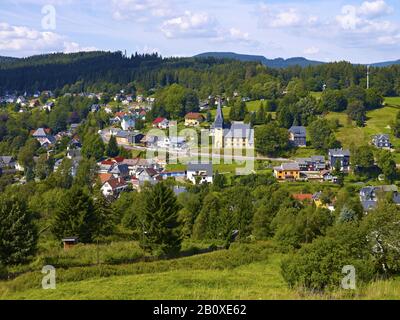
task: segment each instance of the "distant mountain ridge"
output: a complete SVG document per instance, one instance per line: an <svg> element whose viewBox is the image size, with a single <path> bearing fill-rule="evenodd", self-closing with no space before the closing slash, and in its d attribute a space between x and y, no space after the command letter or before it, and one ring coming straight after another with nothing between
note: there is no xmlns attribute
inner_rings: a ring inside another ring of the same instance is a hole
<svg viewBox="0 0 400 320"><path fill-rule="evenodd" d="M251 61L260 62L268 67L275 68L284 68L297 65L303 67L325 64L327 62L316 61L307 59L303 57L295 57L287 59L279 58L273 59L269 59L263 56L259 55L255 55L239 54L231 52L204 52L193 57L211 57L223 59L233 59L246 62ZM399 60L382 62L376 63L371 63L370 66L375 67L387 67L393 65L400 65L400 58Z"/></svg>
<svg viewBox="0 0 400 320"><path fill-rule="evenodd" d="M268 67L275 68L285 68L291 66L295 66L297 65L303 67L315 65L319 65L324 64L324 62L309 60L303 57L295 57L287 59L280 58L272 59L267 59L266 57L258 55L253 55L239 54L231 52L208 52L202 53L195 56L199 58L204 57L211 57L223 59L233 59L246 62L251 61L259 62L263 64Z"/></svg>
<svg viewBox="0 0 400 320"><path fill-rule="evenodd" d="M376 67L387 67L393 65L399 65L400 63L400 58L399 60L391 61L376 63L371 64L371 66Z"/></svg>

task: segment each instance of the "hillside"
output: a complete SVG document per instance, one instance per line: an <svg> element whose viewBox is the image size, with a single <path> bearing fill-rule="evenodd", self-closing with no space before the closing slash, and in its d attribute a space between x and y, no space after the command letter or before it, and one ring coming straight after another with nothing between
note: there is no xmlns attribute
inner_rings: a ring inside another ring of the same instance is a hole
<svg viewBox="0 0 400 320"><path fill-rule="evenodd" d="M317 61L312 61L302 57L297 57L286 59L280 58L272 59L268 59L263 56L255 55L250 55L240 54L229 52L208 52L206 53L202 53L194 57L204 58L205 57L212 57L222 59L233 59L246 62L250 61L261 62L266 66L272 68L284 68L297 65L298 66L304 67L312 65L319 65L324 63Z"/></svg>
<svg viewBox="0 0 400 320"><path fill-rule="evenodd" d="M261 242L248 245L236 245L231 249L172 260L151 262L139 262L130 264L94 266L83 268L57 269L57 290L44 290L39 287L42 275L39 271L26 274L8 282L0 282L0 299L7 300L21 299L36 300L56 300L60 299L79 300L103 299L136 300L177 300L188 299L219 300L223 299L242 300L253 300L264 299L268 300L283 299L299 300L304 299L394 299L399 298L399 280L373 282L366 287L359 288L354 292L341 291L320 295L302 292L288 287L283 279L280 269L280 264L285 255L275 252L270 243Z"/></svg>

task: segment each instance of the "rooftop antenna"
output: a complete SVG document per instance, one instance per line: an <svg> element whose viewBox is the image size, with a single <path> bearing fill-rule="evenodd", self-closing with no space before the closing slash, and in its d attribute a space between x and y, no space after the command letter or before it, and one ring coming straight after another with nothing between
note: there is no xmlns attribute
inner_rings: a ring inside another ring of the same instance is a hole
<svg viewBox="0 0 400 320"><path fill-rule="evenodd" d="M370 65L367 65L367 89L371 88L370 87Z"/></svg>

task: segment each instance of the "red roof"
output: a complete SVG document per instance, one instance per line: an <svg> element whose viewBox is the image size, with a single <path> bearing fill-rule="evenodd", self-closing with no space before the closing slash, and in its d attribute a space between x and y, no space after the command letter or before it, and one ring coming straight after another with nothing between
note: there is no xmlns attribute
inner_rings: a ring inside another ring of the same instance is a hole
<svg viewBox="0 0 400 320"><path fill-rule="evenodd" d="M113 190L114 190L120 187L124 187L128 185L127 184L126 181L120 178L115 178L107 181Z"/></svg>
<svg viewBox="0 0 400 320"><path fill-rule="evenodd" d="M155 125L158 124L164 121L165 120L167 120L165 118L161 117L157 118L153 121L154 126Z"/></svg>
<svg viewBox="0 0 400 320"><path fill-rule="evenodd" d="M126 159L122 157L116 157L112 160L114 160L116 161L114 162L121 163Z"/></svg>
<svg viewBox="0 0 400 320"><path fill-rule="evenodd" d="M311 194L294 194L292 195L295 200L301 201L305 201L307 200L312 201L313 197L313 195Z"/></svg>

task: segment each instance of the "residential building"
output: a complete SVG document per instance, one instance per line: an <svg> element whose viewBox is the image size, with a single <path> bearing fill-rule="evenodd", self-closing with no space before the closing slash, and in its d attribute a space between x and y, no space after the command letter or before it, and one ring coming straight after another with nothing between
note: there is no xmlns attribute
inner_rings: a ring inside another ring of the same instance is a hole
<svg viewBox="0 0 400 320"><path fill-rule="evenodd" d="M120 178L112 178L104 183L102 187L101 186L101 191L105 197L109 197L112 196L116 197L122 192L128 189L128 184L124 179Z"/></svg>
<svg viewBox="0 0 400 320"><path fill-rule="evenodd" d="M350 152L349 150L337 149L333 149L329 150L329 165L331 169L335 169L337 165L338 164L339 164L340 170L344 172L345 172L349 171L350 167Z"/></svg>
<svg viewBox="0 0 400 320"><path fill-rule="evenodd" d="M393 202L400 206L400 194L398 191L398 187L394 185L384 185L382 186L369 186L365 187L360 190L360 200L365 212L367 212L376 208L380 199L390 192L393 196Z"/></svg>
<svg viewBox="0 0 400 320"><path fill-rule="evenodd" d="M302 126L292 126L289 130L289 139L294 146L299 147L306 147L306 128Z"/></svg>
<svg viewBox="0 0 400 320"><path fill-rule="evenodd" d="M145 136L144 135L138 132L131 132L122 130L117 133L116 136L115 135L118 144L121 145L139 144L143 138Z"/></svg>
<svg viewBox="0 0 400 320"><path fill-rule="evenodd" d="M300 168L298 164L296 163L284 163L278 167L274 167L274 175L276 179L281 180L296 180L300 179Z"/></svg>
<svg viewBox="0 0 400 320"><path fill-rule="evenodd" d="M326 168L326 164L325 157L323 156L313 156L309 158L301 158L295 159L295 161L299 166L301 171L309 171L313 172L325 170Z"/></svg>
<svg viewBox="0 0 400 320"><path fill-rule="evenodd" d="M166 118L158 117L160 118L156 118L152 123L153 127L161 129L168 129L170 125L169 120L166 119Z"/></svg>
<svg viewBox="0 0 400 320"><path fill-rule="evenodd" d="M185 117L185 126L199 126L205 120L203 115L199 113L195 113L191 112L192 113L188 113Z"/></svg>
<svg viewBox="0 0 400 320"><path fill-rule="evenodd" d="M390 136L387 134L379 134L373 136L372 143L375 147L385 149L390 149L391 147Z"/></svg>
<svg viewBox="0 0 400 320"><path fill-rule="evenodd" d="M194 184L213 183L213 168L212 163L190 163L187 165L186 178Z"/></svg>

